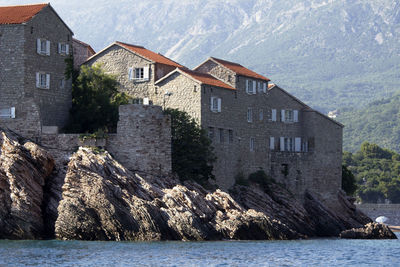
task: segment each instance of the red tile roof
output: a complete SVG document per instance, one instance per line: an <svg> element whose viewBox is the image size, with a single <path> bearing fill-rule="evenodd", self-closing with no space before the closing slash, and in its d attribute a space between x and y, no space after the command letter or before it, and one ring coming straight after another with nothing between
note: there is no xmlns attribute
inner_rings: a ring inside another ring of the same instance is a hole
<svg viewBox="0 0 400 267"><path fill-rule="evenodd" d="M88 48L90 52L92 55L96 54L96 53L92 47L88 44L84 42L77 39L73 38L73 42L74 41Z"/></svg>
<svg viewBox="0 0 400 267"><path fill-rule="evenodd" d="M209 74L202 73L190 70L186 68L179 68L180 71L187 74L196 80L201 82L202 83L213 86L220 87L232 90L236 90L236 89L225 83L215 78Z"/></svg>
<svg viewBox="0 0 400 267"><path fill-rule="evenodd" d="M48 4L36 4L34 5L28 5L12 6L8 6L0 7L0 24L20 24L29 21L34 16L41 11L44 7L48 6Z"/></svg>
<svg viewBox="0 0 400 267"><path fill-rule="evenodd" d="M210 58L215 61L229 69L236 73L236 74L248 77L250 77L267 81L269 81L271 80L253 71L248 69L237 63L231 62L224 60L212 57Z"/></svg>
<svg viewBox="0 0 400 267"><path fill-rule="evenodd" d="M183 67L183 66L160 54L151 51L141 46L138 46L124 43L120 42L117 41L116 43L121 46L127 49L144 57L145 58L157 63L168 65L176 67Z"/></svg>

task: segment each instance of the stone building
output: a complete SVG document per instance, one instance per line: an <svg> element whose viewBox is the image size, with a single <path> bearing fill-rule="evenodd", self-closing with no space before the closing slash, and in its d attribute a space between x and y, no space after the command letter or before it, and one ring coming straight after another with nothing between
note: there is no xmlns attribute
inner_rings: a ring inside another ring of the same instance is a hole
<svg viewBox="0 0 400 267"><path fill-rule="evenodd" d="M74 38L73 39L73 43L72 45L73 49L74 67L75 69L79 69L80 65L86 61L89 58L95 54L95 52L93 48L88 44Z"/></svg>
<svg viewBox="0 0 400 267"><path fill-rule="evenodd" d="M342 125L312 109L278 86L270 83L269 79L246 68L239 64L211 57L194 69L190 70L162 56L168 63L162 72L157 73L158 60L150 59L150 55L159 55L140 47L116 42L88 60L87 64L101 63L106 71L115 74L121 83L121 90L134 97L143 98L150 103L166 107L176 108L188 112L208 132L218 158L214 166L214 173L220 186L226 189L235 184L235 177L242 175L246 177L251 173L262 169L296 194L300 195L307 189L320 194L322 199L333 199L341 185ZM145 66L149 68L145 81L131 79L131 73Z"/></svg>
<svg viewBox="0 0 400 267"><path fill-rule="evenodd" d="M0 126L7 127L31 137L36 137L40 135L42 127L51 126L55 128L64 126L67 121L71 102L71 82L64 78L66 64L65 59L71 52L73 33L57 14L50 4L31 5L0 7L0 121Z"/></svg>

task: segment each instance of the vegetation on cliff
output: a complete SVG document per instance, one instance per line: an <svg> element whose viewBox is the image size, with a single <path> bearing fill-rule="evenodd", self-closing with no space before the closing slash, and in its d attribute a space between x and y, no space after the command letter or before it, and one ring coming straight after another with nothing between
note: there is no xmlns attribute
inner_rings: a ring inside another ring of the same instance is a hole
<svg viewBox="0 0 400 267"><path fill-rule="evenodd" d="M118 120L118 106L129 102L129 98L126 94L118 92L118 83L114 76L105 73L100 66L82 66L79 75L72 70L67 70L73 79L72 92L72 106L70 112L70 120L65 131L76 133L93 133L99 130L107 132L115 132Z"/></svg>
<svg viewBox="0 0 400 267"><path fill-rule="evenodd" d="M173 172L177 173L181 181L190 179L195 181L202 185L206 185L209 179L214 179L213 170L213 162L216 160L210 140L207 136L205 130L200 127L186 112L175 109L166 109L165 113L171 116L172 153L172 168Z"/></svg>
<svg viewBox="0 0 400 267"><path fill-rule="evenodd" d="M371 203L382 202L386 199L394 203L400 203L400 155L394 151L382 148L375 144L365 142L361 145L361 149L357 153L344 152L343 157L343 164L354 174L358 187L356 194L360 199L363 202Z"/></svg>
<svg viewBox="0 0 400 267"><path fill-rule="evenodd" d="M373 102L358 110L355 109L343 111L338 118L339 121L345 125L344 131L343 142L344 150L352 152L356 152L360 145L365 141L377 144L382 147L394 150L398 153L400 153L400 93L392 97Z"/></svg>

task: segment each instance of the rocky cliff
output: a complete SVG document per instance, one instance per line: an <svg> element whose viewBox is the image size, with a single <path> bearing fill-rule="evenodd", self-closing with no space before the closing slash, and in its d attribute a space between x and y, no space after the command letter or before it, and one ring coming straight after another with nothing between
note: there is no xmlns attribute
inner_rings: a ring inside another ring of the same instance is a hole
<svg viewBox="0 0 400 267"><path fill-rule="evenodd" d="M182 184L173 177L161 177L141 176L128 170L112 158L108 152L96 149L82 148L73 153L51 150L54 160L49 152L30 142L18 142L16 138L2 132L0 142L0 238L25 239L50 238L88 240L210 240L233 239L294 239L318 236L338 236L342 230L361 227L371 220L357 210L342 193L338 193L338 202L330 208L320 202L315 194L307 192L302 202L295 200L291 193L276 183L262 187L255 184L248 186L235 186L229 194L219 190L211 192L192 182Z"/></svg>

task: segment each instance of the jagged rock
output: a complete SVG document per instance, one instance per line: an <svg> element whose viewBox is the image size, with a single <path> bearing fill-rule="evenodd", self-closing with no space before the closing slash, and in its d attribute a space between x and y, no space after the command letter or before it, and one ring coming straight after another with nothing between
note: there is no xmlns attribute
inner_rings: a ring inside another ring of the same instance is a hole
<svg viewBox="0 0 400 267"><path fill-rule="evenodd" d="M281 222L269 219L264 213L244 209L226 193L218 190L213 193L209 193L203 189L197 191L198 185L189 182L186 186L179 184L173 186L169 183L169 188L156 185L137 175L132 174L112 158L107 152L96 154L87 149L80 148L71 159L62 189L62 199L58 208L58 216L55 227L56 238L63 239L106 240L208 240L231 239L292 239L302 237ZM159 178L168 180L170 178Z"/></svg>
<svg viewBox="0 0 400 267"><path fill-rule="evenodd" d="M48 153L33 143L29 142L23 146L14 138L4 132L0 131L0 238L15 239L30 239L41 238L43 234L43 220L41 207L43 198L43 187L46 177L51 173L54 166L54 161Z"/></svg>
<svg viewBox="0 0 400 267"><path fill-rule="evenodd" d="M340 235L341 238L352 239L397 239L397 237L391 230L387 225L372 222L365 225L364 227L360 228L355 228L341 232Z"/></svg>

